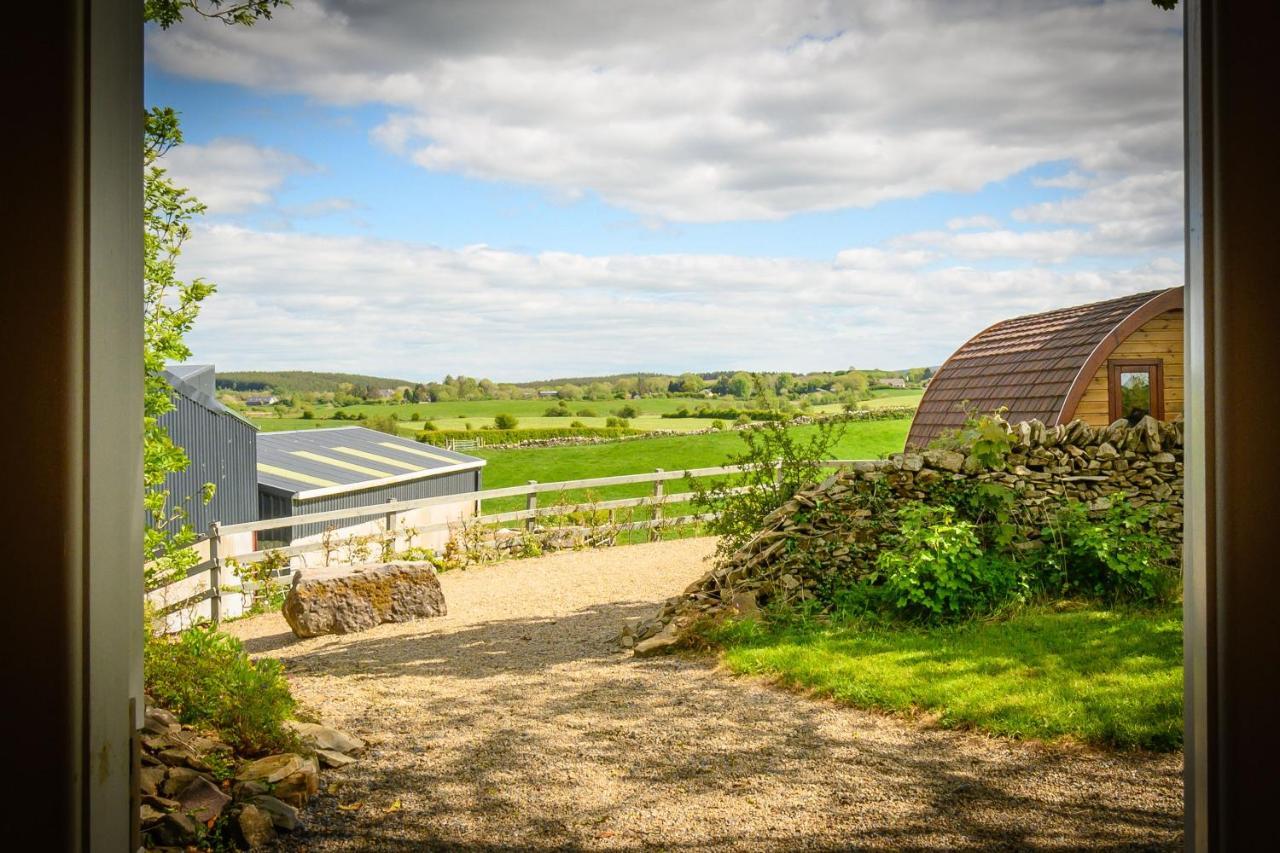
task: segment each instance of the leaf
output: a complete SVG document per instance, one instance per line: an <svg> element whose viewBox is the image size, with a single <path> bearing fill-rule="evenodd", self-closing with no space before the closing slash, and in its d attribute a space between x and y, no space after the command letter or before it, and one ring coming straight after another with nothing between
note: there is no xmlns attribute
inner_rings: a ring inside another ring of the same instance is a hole
<svg viewBox="0 0 1280 853"><path fill-rule="evenodd" d="M364 806L363 801L356 801L349 804L339 804L338 808L343 811L354 812L359 810Z"/></svg>
<svg viewBox="0 0 1280 853"><path fill-rule="evenodd" d="M388 814L400 811L402 810L402 804L400 799L397 799L384 810L384 814Z"/></svg>

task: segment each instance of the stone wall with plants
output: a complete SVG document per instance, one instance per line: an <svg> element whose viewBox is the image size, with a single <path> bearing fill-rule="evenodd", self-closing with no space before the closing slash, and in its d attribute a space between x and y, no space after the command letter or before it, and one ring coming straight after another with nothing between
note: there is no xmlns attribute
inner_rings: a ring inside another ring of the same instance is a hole
<svg viewBox="0 0 1280 853"><path fill-rule="evenodd" d="M685 629L701 618L727 613L749 614L764 606L800 606L824 610L875 606L907 619L934 620L967 616L1035 595L1086 596L1149 602L1175 595L1182 533L1183 467L1182 422L1120 421L1099 429L1080 421L1049 427L1037 421L1008 424L997 417L984 417L926 449L853 464L818 485L798 492L765 519L759 533L665 605L654 617L623 629L622 644L644 654L679 644Z"/></svg>

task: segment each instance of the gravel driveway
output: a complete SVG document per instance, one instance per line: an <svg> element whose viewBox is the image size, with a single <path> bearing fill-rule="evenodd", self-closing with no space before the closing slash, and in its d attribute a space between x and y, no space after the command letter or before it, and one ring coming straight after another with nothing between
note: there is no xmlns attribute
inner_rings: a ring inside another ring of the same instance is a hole
<svg viewBox="0 0 1280 853"><path fill-rule="evenodd" d="M713 540L694 539L514 561L441 576L450 615L440 619L381 627L362 634L297 641L277 614L228 625L253 651L283 659L297 698L328 723L368 738L372 746L357 764L324 773L324 791L308 811L308 829L285 841L287 850L629 850L1176 849L1182 834L1181 757L1053 749L943 730L801 697L719 671L712 659L630 659L613 642L624 619L644 616L703 572Z"/></svg>

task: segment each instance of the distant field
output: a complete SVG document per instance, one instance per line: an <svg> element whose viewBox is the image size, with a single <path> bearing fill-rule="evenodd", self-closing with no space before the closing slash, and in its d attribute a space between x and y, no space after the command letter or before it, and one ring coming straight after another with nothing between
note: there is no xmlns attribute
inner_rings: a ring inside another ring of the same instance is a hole
<svg viewBox="0 0 1280 853"><path fill-rule="evenodd" d="M924 392L919 389L876 389L872 394L872 398L860 404L862 407L871 409L878 408L908 406L917 407Z"/></svg>
<svg viewBox="0 0 1280 853"><path fill-rule="evenodd" d="M549 482L648 472L660 467L668 471L724 465L731 454L739 453L744 446L739 434L731 431L704 435L651 438L609 443L545 448L480 450L473 453L489 460L484 473L485 488L494 488L523 484L530 480ZM909 420L859 422L849 425L833 456L848 459L870 459L901 450L905 442ZM639 496L652 493L651 484L614 486L599 490L593 497L603 499ZM484 512L503 512L523 507L523 498L486 501ZM667 484L668 494L686 491L684 484L678 481ZM795 433L802 436L813 433L816 427L795 427ZM569 495L572 500L589 499L584 493L576 492Z"/></svg>

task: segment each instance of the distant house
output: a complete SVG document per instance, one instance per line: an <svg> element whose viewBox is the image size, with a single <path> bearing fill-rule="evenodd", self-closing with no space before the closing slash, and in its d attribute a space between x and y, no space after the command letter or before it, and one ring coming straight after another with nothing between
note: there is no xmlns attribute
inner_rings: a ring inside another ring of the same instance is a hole
<svg viewBox="0 0 1280 853"><path fill-rule="evenodd" d="M372 399L385 400L400 397L402 393L397 389L375 389L372 393Z"/></svg>
<svg viewBox="0 0 1280 853"><path fill-rule="evenodd" d="M555 390L539 390L537 395L541 398L553 398L557 397L559 392Z"/></svg>
<svg viewBox="0 0 1280 853"><path fill-rule="evenodd" d="M877 378L874 383L876 386L895 388L905 388L907 384L905 378L897 376L887 376Z"/></svg>
<svg viewBox="0 0 1280 853"><path fill-rule="evenodd" d="M1009 422L1036 419L1050 426L1080 419L1093 426L1104 426L1118 419L1150 415L1161 421L1181 417L1183 402L1183 290L1182 286L1005 320L988 328L960 347L935 374L921 400L908 435L907 445L922 447L943 432L961 425L965 419L962 403L986 413L1005 406Z"/></svg>
<svg viewBox="0 0 1280 853"><path fill-rule="evenodd" d="M279 398L274 395L258 395L245 398L246 405L253 406L265 406L274 405L279 402Z"/></svg>
<svg viewBox="0 0 1280 853"><path fill-rule="evenodd" d="M289 517L332 510L385 505L389 502L458 495L481 490L485 460L365 428L351 427L261 433L257 446L257 479L259 519L281 519L282 527L259 533L259 548L307 544L320 541L327 531L325 523L287 525ZM475 515L475 501L459 500L403 513L399 518L401 529L455 521ZM385 528L382 516L370 519L333 522L339 526L328 532L339 540L354 535L380 534ZM443 530L415 537L411 544L440 549L448 541L449 531Z"/></svg>

